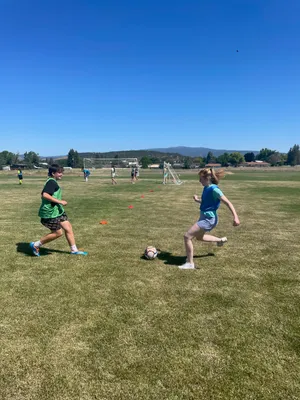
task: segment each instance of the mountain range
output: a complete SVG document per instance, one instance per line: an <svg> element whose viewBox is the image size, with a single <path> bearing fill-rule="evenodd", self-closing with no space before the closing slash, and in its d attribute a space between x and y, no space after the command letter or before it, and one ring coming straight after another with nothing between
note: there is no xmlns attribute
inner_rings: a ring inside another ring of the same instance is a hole
<svg viewBox="0 0 300 400"><path fill-rule="evenodd" d="M253 152L255 155L259 153L259 151L249 150L227 150L215 149L200 147L191 147L180 146L176 147L161 148L149 149L152 150L167 153L175 153L180 154L184 156L197 157L201 156L202 157L206 157L209 152L212 152L214 156L218 157L219 156L225 153L229 153L238 152L244 155L245 154L251 152Z"/></svg>
<svg viewBox="0 0 300 400"><path fill-rule="evenodd" d="M104 158L114 158L116 155L123 158L128 157L134 157L139 158L145 156L158 156L163 154L169 154L173 156L206 157L209 152L213 153L213 155L217 157L225 153L239 152L244 155L249 152L253 152L255 155L259 153L259 151L253 150L234 150L216 149L201 147L195 147L177 146L179 147L158 148L138 150L124 150L105 152L78 152L82 158L87 157L95 157L96 154ZM65 156L41 156L41 158L46 158L61 159L66 158L66 154Z"/></svg>

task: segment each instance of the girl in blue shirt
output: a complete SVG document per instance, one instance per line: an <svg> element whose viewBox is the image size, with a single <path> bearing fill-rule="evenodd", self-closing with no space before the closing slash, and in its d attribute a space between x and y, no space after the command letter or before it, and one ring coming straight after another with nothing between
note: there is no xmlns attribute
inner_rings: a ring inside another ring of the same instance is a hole
<svg viewBox="0 0 300 400"><path fill-rule="evenodd" d="M226 237L220 238L206 233L209 232L218 224L218 218L217 211L221 202L225 203L231 212L233 217L233 226L238 226L240 223L238 216L233 205L224 195L217 185L219 181L224 175L224 170L215 171L211 168L205 168L200 170L199 175L199 181L204 187L201 199L196 195L193 196L194 201L200 204L200 217L197 223L196 223L184 234L184 240L187 258L186 263L178 267L181 269L196 269L193 260L193 245L192 241L194 238L206 242L214 242L219 246L221 246L228 241Z"/></svg>

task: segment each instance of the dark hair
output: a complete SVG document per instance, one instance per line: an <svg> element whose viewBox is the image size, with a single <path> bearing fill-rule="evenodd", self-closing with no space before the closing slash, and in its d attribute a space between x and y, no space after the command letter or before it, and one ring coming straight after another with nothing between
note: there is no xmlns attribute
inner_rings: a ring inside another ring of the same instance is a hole
<svg viewBox="0 0 300 400"><path fill-rule="evenodd" d="M62 167L57 164L52 164L49 168L48 172L48 176L51 177L52 177L53 174L57 172L63 172L63 167Z"/></svg>

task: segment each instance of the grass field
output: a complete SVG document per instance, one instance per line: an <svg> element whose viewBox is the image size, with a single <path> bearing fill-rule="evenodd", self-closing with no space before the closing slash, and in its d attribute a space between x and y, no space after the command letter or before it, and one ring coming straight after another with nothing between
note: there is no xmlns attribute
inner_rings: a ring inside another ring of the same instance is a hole
<svg viewBox="0 0 300 400"><path fill-rule="evenodd" d="M228 244L222 248L211 248L195 242L195 262L199 270L183 272L176 267L185 261L183 234L198 217L198 206L192 199L194 193L202 193L196 172L182 173L183 186L163 186L158 172L141 172L141 180L135 185L130 184L129 172L121 172L117 186L111 186L109 176L93 174L88 183L83 182L82 174L65 174L61 183L64 199L68 201L66 211L73 226L78 247L88 251L88 257L71 257L66 240L62 238L45 246L39 258L30 256L28 244L48 232L39 222L37 214L40 203L40 193L46 177L40 173L24 174L24 184L19 187L16 175L4 173L0 174L1 212L0 219L1 257L0 290L0 400L52 400L132 399L291 400L300 399L300 298L299 254L300 172L286 171L237 171L221 180L220 187L236 207L242 226L234 228L229 210L221 205L219 225L213 233L228 237ZM158 258L153 261L144 260L142 254L148 244L161 249ZM108 221L107 225L98 224L103 219Z"/></svg>

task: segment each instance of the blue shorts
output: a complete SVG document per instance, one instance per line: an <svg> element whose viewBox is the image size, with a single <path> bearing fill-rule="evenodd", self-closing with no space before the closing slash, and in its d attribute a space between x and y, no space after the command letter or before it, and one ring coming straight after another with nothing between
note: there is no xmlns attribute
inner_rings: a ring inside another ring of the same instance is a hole
<svg viewBox="0 0 300 400"><path fill-rule="evenodd" d="M211 230L217 226L218 222L218 217L216 214L215 217L208 217L201 213L198 221L197 224L199 227L200 228L207 232L211 231Z"/></svg>

